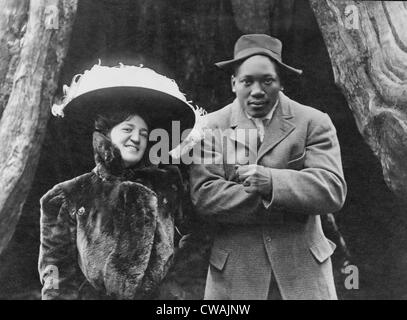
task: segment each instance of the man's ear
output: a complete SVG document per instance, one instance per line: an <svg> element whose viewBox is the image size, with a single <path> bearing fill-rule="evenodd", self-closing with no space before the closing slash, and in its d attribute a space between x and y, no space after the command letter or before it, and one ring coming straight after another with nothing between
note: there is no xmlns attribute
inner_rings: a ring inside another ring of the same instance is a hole
<svg viewBox="0 0 407 320"><path fill-rule="evenodd" d="M236 79L234 75L232 75L231 78L231 84L232 92L234 92L235 94L236 90L235 89Z"/></svg>

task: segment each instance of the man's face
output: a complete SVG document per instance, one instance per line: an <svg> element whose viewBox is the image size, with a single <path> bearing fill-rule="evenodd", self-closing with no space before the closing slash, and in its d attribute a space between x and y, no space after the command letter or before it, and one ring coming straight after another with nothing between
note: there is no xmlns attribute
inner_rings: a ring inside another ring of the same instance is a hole
<svg viewBox="0 0 407 320"><path fill-rule="evenodd" d="M267 115L274 105L278 98L278 94L281 88L280 80L274 63L267 57L259 55L255 55L245 60L238 68L234 76L232 76L232 91L236 93L236 96L242 108L252 117L262 117Z"/></svg>

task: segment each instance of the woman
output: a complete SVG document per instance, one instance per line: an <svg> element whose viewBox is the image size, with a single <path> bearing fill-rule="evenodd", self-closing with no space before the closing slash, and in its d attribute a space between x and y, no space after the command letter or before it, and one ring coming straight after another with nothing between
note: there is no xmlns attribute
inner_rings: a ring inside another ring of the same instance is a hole
<svg viewBox="0 0 407 320"><path fill-rule="evenodd" d="M184 188L180 171L173 165L158 166L151 163L148 150L149 146L148 138L149 132L158 123L169 125L173 120L182 118L181 129L190 126L194 121L197 112L185 99L173 81L146 68L123 66L112 68L97 65L84 73L79 80L75 77L70 88L64 87L66 96L63 105L54 107L53 113L64 117L73 124L85 124L96 118L93 135L93 148L96 167L90 172L57 185L41 198L41 241L39 263L40 278L43 283L42 299L81 299L85 298L138 299L151 298L168 272L173 260L175 219L180 216Z"/></svg>

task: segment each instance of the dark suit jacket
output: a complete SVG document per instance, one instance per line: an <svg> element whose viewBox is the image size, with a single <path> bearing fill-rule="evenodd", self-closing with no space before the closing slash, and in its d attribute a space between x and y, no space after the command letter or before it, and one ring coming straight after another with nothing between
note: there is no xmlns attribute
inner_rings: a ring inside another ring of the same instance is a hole
<svg viewBox="0 0 407 320"><path fill-rule="evenodd" d="M221 129L224 133L223 140L216 134L211 147L217 158L223 160L223 164L195 164L191 166L191 198L196 210L200 216L217 223L221 230L215 234L211 254L205 294L205 299L266 299L273 272L283 299L337 299L330 258L336 246L324 236L319 215L337 211L342 207L346 194L346 185L343 174L339 146L335 129L328 115L317 110L300 104L280 93L280 101L270 123L266 128L265 138L258 151L253 147L253 136L236 134L237 129L256 128L246 116L236 100L231 104L207 116L207 122L212 129ZM238 162L251 161L271 169L273 190L270 196L271 204L266 207L260 195L247 193L241 184L235 180L235 167L233 163L227 164L224 159L230 156L230 145L235 145L234 156Z"/></svg>

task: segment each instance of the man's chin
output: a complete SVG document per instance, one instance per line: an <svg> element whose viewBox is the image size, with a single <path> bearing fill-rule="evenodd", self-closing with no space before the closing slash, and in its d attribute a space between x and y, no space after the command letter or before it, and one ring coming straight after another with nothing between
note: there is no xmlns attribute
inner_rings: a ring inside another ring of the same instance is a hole
<svg viewBox="0 0 407 320"><path fill-rule="evenodd" d="M247 109L247 113L252 117L259 118L263 117L267 115L271 109L271 108L263 106L255 107L251 106Z"/></svg>

